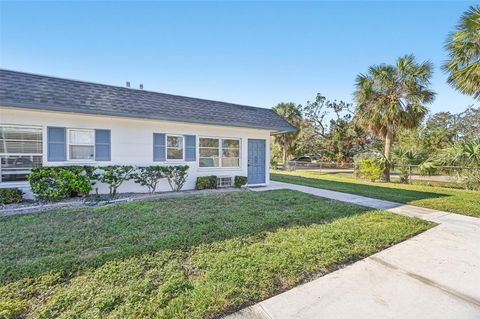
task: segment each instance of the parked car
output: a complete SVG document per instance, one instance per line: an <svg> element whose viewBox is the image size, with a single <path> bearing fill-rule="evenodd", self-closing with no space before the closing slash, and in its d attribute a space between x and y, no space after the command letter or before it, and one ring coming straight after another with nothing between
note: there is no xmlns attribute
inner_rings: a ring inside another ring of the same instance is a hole
<svg viewBox="0 0 480 319"><path fill-rule="evenodd" d="M296 162L306 162L311 163L313 161L311 157L309 156L299 156L301 157L297 157L291 160L291 161Z"/></svg>

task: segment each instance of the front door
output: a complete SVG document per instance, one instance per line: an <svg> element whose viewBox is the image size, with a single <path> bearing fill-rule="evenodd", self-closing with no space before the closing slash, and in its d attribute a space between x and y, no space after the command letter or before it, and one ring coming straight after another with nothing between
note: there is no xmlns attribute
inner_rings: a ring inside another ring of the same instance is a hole
<svg viewBox="0 0 480 319"><path fill-rule="evenodd" d="M248 139L248 184L261 184L265 183L266 171L265 173L266 150L266 141L261 139Z"/></svg>

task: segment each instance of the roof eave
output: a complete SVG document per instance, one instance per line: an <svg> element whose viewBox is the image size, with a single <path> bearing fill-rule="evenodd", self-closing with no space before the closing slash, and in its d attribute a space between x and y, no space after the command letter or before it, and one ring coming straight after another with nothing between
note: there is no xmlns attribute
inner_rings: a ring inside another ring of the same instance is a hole
<svg viewBox="0 0 480 319"><path fill-rule="evenodd" d="M166 121L183 123L194 124L214 125L223 126L256 129L267 130L276 134L296 131L296 128L290 129L286 129L278 127L258 126L254 125L242 124L233 125L229 123L228 124L224 123L209 121L182 120L173 118L163 117L132 116L131 115L100 111L96 112L89 112L79 109L66 110L59 107L46 106L41 104L33 103L20 103L0 101L0 107L8 107L21 109L34 110L68 113L89 115L94 116L108 116L124 118L139 119L158 121Z"/></svg>

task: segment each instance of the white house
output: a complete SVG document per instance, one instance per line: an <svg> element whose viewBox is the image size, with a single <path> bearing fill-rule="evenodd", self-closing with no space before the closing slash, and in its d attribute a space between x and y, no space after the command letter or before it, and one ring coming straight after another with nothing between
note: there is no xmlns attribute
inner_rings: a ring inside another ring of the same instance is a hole
<svg viewBox="0 0 480 319"><path fill-rule="evenodd" d="M87 165L103 166L117 164L127 164L136 166L185 164L189 166L189 176L184 189L193 189L197 176L212 175L231 177L238 175L247 176L249 185L265 185L269 183L269 135L297 130L270 109L260 108L134 89L79 81L5 70L0 70L0 187L18 187L28 193L28 183L25 178L32 166ZM143 192L145 188L130 181L120 187L120 192ZM159 190L169 190L168 184L164 181ZM106 191L105 185L98 185L100 194Z"/></svg>

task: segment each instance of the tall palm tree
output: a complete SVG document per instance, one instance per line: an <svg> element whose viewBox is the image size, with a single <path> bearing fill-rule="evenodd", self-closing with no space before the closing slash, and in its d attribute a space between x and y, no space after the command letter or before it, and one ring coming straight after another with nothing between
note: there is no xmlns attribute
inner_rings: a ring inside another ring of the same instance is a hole
<svg viewBox="0 0 480 319"><path fill-rule="evenodd" d="M302 120L302 115L300 110L294 103L290 102L288 103L280 103L276 105L273 109L277 114L281 116L285 119L291 124L299 128ZM275 142L281 146L283 153L283 162L285 166L287 158L292 153L293 145L299 134L299 131L295 131L297 132L286 133L275 135L274 138Z"/></svg>
<svg viewBox="0 0 480 319"><path fill-rule="evenodd" d="M459 23L454 32L449 35L445 46L449 54L449 60L444 63L443 70L449 73L448 83L458 90L465 94L471 95L476 99L480 99L480 5L473 5L462 16Z"/></svg>
<svg viewBox="0 0 480 319"><path fill-rule="evenodd" d="M397 59L396 65L376 65L370 67L367 74L361 74L357 76L356 83L355 99L357 103L356 120L358 124L385 141L384 154L387 164L384 171L385 182L390 180L391 150L396 133L401 128L414 128L419 126L428 112L426 104L433 102L435 93L429 89L433 66L430 62L416 63L414 55L406 55Z"/></svg>

